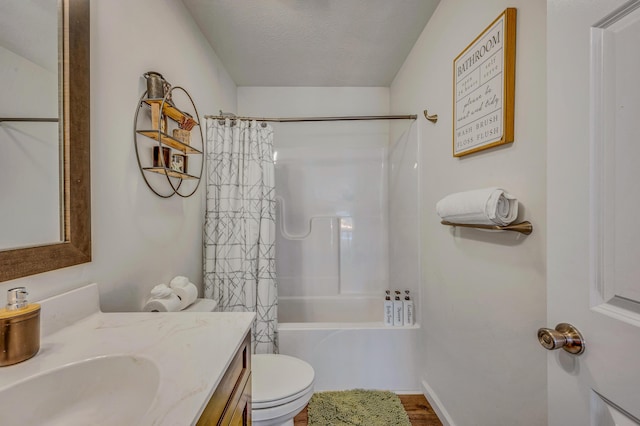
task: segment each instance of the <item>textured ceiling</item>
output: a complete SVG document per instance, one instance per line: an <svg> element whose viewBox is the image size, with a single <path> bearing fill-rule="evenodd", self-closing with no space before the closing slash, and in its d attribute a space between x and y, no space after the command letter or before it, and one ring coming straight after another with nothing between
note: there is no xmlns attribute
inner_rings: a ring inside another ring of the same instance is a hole
<svg viewBox="0 0 640 426"><path fill-rule="evenodd" d="M235 82L239 86L389 86L440 0L182 0Z"/></svg>

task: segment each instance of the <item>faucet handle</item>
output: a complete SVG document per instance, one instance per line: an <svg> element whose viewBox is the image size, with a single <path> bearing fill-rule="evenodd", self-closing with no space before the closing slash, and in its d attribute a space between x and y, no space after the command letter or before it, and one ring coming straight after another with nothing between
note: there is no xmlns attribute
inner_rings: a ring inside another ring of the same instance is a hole
<svg viewBox="0 0 640 426"><path fill-rule="evenodd" d="M15 310L20 309L26 306L28 302L26 297L28 293L25 287L17 287L8 290L7 295L7 310Z"/></svg>

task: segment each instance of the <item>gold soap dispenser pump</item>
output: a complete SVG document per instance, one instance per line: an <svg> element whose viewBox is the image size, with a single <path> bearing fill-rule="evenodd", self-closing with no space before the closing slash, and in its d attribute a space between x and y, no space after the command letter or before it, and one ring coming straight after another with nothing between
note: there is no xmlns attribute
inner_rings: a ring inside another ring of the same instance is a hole
<svg viewBox="0 0 640 426"><path fill-rule="evenodd" d="M8 290L6 307L0 310L0 366L6 366L18 363L26 360L36 355L40 347L40 305L35 303L29 304L26 297L28 293L25 287L18 287Z"/></svg>

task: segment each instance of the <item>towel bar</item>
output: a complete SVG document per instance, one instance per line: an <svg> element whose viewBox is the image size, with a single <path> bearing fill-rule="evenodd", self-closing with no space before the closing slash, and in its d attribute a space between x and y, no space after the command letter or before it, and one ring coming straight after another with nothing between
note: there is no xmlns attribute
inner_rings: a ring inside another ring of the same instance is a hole
<svg viewBox="0 0 640 426"><path fill-rule="evenodd" d="M483 229L493 230L512 231L521 233L527 235L531 234L533 229L532 225L529 221L525 221L520 223L507 225L508 226L490 225L470 224L466 224L454 223L446 221L441 221L441 224L449 226L474 228Z"/></svg>

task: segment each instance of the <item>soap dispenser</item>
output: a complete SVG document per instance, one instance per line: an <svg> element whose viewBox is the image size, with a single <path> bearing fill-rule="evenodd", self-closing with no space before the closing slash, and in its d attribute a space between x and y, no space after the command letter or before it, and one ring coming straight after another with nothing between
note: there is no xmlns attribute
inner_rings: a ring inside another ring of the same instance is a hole
<svg viewBox="0 0 640 426"><path fill-rule="evenodd" d="M403 326L404 324L403 302L400 298L400 291L396 290L394 299L393 304L394 313L393 324L395 326Z"/></svg>
<svg viewBox="0 0 640 426"><path fill-rule="evenodd" d="M0 366L6 366L18 363L26 360L34 356L38 352L40 345L40 305L35 303L29 304L26 298L28 294L25 287L19 287L8 290L7 296L7 303L6 307L0 310Z"/></svg>
<svg viewBox="0 0 640 426"><path fill-rule="evenodd" d="M394 320L394 311L393 302L391 299L390 289L385 291L384 310L384 322L385 326L393 326Z"/></svg>
<svg viewBox="0 0 640 426"><path fill-rule="evenodd" d="M414 303L410 296L410 290L405 290L405 295L403 303L404 313L404 324L405 326L414 324Z"/></svg>

